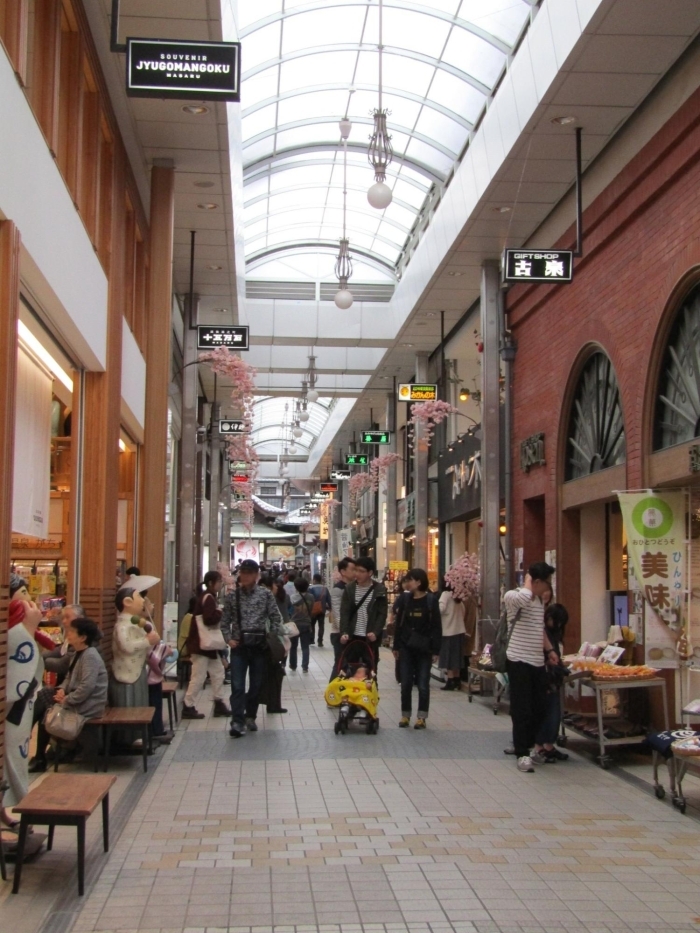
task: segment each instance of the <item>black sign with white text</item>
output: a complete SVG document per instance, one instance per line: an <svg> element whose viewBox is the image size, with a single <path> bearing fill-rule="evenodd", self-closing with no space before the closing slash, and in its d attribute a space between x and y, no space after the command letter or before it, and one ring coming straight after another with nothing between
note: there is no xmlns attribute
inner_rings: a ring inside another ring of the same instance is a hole
<svg viewBox="0 0 700 933"><path fill-rule="evenodd" d="M247 433L245 429L245 423L241 420L219 420L219 433L223 435L242 434Z"/></svg>
<svg viewBox="0 0 700 933"><path fill-rule="evenodd" d="M330 476L331 480L340 481L346 481L350 479L352 475L352 471L340 468L335 468L330 471Z"/></svg>
<svg viewBox="0 0 700 933"><path fill-rule="evenodd" d="M168 40L127 38L126 86L127 95L133 97L149 97L179 99L240 102L240 43Z"/></svg>
<svg viewBox="0 0 700 933"><path fill-rule="evenodd" d="M221 347L240 350L249 350L249 326L222 326L198 325L197 329L198 333L197 338L199 350L215 349Z"/></svg>
<svg viewBox="0 0 700 933"><path fill-rule="evenodd" d="M505 249L503 255L503 281L510 283L533 282L540 282L552 284L559 282L571 283L573 272L573 252L568 250L532 251L513 249Z"/></svg>

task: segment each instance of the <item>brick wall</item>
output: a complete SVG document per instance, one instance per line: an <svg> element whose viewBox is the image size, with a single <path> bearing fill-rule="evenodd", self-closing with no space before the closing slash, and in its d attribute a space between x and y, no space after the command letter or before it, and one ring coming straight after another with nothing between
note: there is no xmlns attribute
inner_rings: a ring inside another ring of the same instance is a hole
<svg viewBox="0 0 700 933"><path fill-rule="evenodd" d="M639 488L648 484L644 459L651 450L648 409L653 405L659 353L677 301L693 280L693 266L700 266L700 90L684 104L584 213L584 257L575 260L574 282L567 286L514 287L507 294L507 307L518 349L514 370L513 467L514 484L513 547L523 546L527 514L522 501L545 495L545 549L557 548L558 582L563 599L568 599L575 627L579 602L579 556L569 516L561 516L558 503L571 392L584 358L592 345L599 345L612 359L620 389L627 443L626 488ZM518 456L520 440L541 431L546 433L546 466L521 473ZM571 248L575 240L573 225L557 246Z"/></svg>

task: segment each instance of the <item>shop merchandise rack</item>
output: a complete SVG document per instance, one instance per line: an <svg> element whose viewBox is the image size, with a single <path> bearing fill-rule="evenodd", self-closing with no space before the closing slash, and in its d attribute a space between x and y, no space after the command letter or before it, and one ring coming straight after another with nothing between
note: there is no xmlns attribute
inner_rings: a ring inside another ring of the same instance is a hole
<svg viewBox="0 0 700 933"><path fill-rule="evenodd" d="M669 729L669 719L667 699L666 682L663 678L633 679L613 683L596 680L586 671L572 673L566 680L569 684L577 682L591 688L595 693L596 713L598 733L597 738L590 736L581 729L565 723L566 710L565 693L565 684L562 688L562 715L561 734L557 744L564 747L568 741L567 731L591 743L597 743L599 747L598 762L603 769L608 769L613 760L607 752L610 747L638 745L643 741L646 733L613 738L606 738L604 726L621 717L606 715L603 709L603 694L611 689L618 691L637 689L660 689L662 693L665 729Z"/></svg>

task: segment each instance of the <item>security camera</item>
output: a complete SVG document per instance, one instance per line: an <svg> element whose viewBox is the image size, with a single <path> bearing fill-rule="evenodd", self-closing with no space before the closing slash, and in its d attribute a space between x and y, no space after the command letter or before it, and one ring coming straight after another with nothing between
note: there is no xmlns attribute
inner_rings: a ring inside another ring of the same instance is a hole
<svg viewBox="0 0 700 933"><path fill-rule="evenodd" d="M198 444L205 444L207 437L207 428L204 426L198 426L196 434L196 439Z"/></svg>

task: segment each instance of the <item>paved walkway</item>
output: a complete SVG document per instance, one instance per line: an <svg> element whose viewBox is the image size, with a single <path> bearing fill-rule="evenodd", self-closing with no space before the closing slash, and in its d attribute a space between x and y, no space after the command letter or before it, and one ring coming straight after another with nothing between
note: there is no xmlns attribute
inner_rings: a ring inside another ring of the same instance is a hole
<svg viewBox="0 0 700 933"><path fill-rule="evenodd" d="M468 705L466 695L433 691L428 731L398 730L398 692L388 654L380 667L382 726L378 735L333 735L333 716L322 700L331 658L330 649L315 650L309 675L290 674L283 687L287 716L261 716L259 733L232 741L223 720L208 719L183 725L136 802L109 857L102 857L95 840L92 886L82 900L43 869L44 859L26 870L23 886L41 869L42 888L34 898L55 898L53 911L40 929L44 933L371 933L639 933L700 929L700 825L643 789L575 754L568 763L538 767L536 774L520 774L502 751L509 738L509 720L478 701ZM37 930L14 913L7 926L8 896L0 904L0 930L27 933ZM57 830L54 858L74 856L74 843L67 830Z"/></svg>

